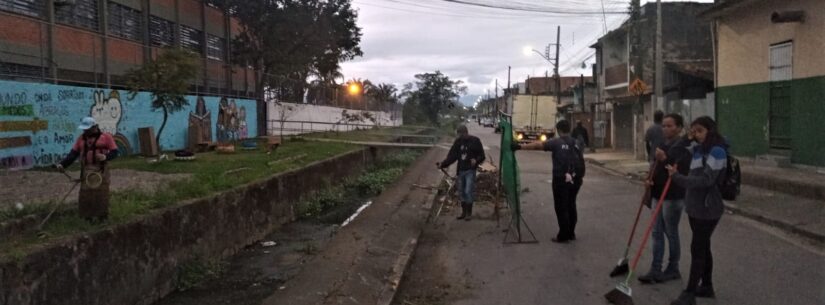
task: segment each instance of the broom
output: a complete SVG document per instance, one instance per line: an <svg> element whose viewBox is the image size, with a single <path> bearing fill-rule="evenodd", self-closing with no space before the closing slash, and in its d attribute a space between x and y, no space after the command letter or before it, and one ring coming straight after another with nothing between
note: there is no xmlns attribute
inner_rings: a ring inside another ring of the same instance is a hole
<svg viewBox="0 0 825 305"><path fill-rule="evenodd" d="M650 191L650 187L646 186L645 194L642 199L638 209L627 243L624 253L623 258L619 260L619 261L610 274L610 277L613 277L625 274L629 271L628 262L628 256L632 243L643 206L649 205ZM658 164L657 160L652 166L649 171L646 181L652 180L655 174L655 170Z"/></svg>
<svg viewBox="0 0 825 305"><path fill-rule="evenodd" d="M618 283L616 287L605 295L605 297L610 303L620 305L633 305L634 303L632 299L632 291L629 285L629 282L635 271L639 260L645 247L662 206L666 195L670 187L672 178L668 178L666 184L655 209L653 216L647 229L639 249L633 261L632 265L626 278L623 282Z"/></svg>

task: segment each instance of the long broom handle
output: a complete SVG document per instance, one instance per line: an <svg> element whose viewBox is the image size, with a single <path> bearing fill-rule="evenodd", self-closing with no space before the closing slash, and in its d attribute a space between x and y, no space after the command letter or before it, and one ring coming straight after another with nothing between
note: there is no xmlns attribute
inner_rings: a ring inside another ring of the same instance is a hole
<svg viewBox="0 0 825 305"><path fill-rule="evenodd" d="M653 227L657 219L657 217L663 205L664 200L670 188L672 180L672 177L669 177L667 181L663 191L658 202L652 218L648 226L640 247L632 263L631 267L631 271L628 275L627 282L629 280L637 266L639 260L642 254L648 240Z"/></svg>
<svg viewBox="0 0 825 305"><path fill-rule="evenodd" d="M645 196L643 196L636 215L630 235L628 239L627 245L624 256L626 257L632 244L637 226L643 206L645 205ZM655 170L658 165L659 160L656 160L650 169L645 183L650 180L652 180L655 176ZM647 184L645 187L648 188Z"/></svg>

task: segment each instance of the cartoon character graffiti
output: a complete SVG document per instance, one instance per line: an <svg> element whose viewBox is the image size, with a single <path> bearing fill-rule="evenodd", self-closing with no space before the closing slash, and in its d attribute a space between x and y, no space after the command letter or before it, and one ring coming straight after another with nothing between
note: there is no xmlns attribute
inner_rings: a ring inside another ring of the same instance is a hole
<svg viewBox="0 0 825 305"><path fill-rule="evenodd" d="M102 131L114 135L118 134L118 126L121 120L123 108L120 99L120 93L116 90L112 90L109 96L105 97L104 91L96 91L94 94L94 104L91 109L90 114L95 120Z"/></svg>
<svg viewBox="0 0 825 305"><path fill-rule="evenodd" d="M228 142L232 140L232 127L231 122L234 115L230 106L229 101L225 98L221 98L219 105L219 110L216 128L217 130L217 139L219 143L224 143Z"/></svg>
<svg viewBox="0 0 825 305"><path fill-rule="evenodd" d="M239 128L239 137L240 139L244 139L248 138L248 127L246 119L247 114L246 112L246 108L243 106L241 106L239 112L239 119L240 123Z"/></svg>
<svg viewBox="0 0 825 305"><path fill-rule="evenodd" d="M196 105L195 112L190 112L189 121L189 146L193 151L199 144L204 143L212 142L211 117L211 112L206 107L204 97L198 97Z"/></svg>

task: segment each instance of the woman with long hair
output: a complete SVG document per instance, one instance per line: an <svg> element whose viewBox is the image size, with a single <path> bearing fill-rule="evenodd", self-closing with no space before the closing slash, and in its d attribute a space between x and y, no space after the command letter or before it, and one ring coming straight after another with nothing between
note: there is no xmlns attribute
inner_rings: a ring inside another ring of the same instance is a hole
<svg viewBox="0 0 825 305"><path fill-rule="evenodd" d="M692 148L692 158L688 175L682 175L677 170L677 166L667 166L668 171L674 183L686 189L685 209L693 235L691 245L691 262L690 273L687 287L671 305L695 305L695 297L716 298L712 283L712 274L713 262L711 250L711 237L724 211L724 205L717 182L720 174L724 171L727 164L727 145L724 138L720 135L716 122L710 117L704 116L696 119L691 123L691 136L696 143Z"/></svg>

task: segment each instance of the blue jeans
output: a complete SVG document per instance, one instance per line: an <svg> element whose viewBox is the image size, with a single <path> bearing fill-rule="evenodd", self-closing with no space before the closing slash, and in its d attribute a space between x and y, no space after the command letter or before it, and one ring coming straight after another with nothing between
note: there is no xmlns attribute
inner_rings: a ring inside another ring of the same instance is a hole
<svg viewBox="0 0 825 305"><path fill-rule="evenodd" d="M476 173L476 169L461 171L458 174L457 179L459 194L462 203L471 204L474 202L474 192Z"/></svg>
<svg viewBox="0 0 825 305"><path fill-rule="evenodd" d="M678 271L680 256L680 251L679 224L684 206L684 200L665 200L658 216L652 232L652 241L653 259L651 269L655 271L662 271L663 260L665 249L665 237L667 237L669 248L669 258L668 271ZM653 198L652 202L654 209L659 200Z"/></svg>

